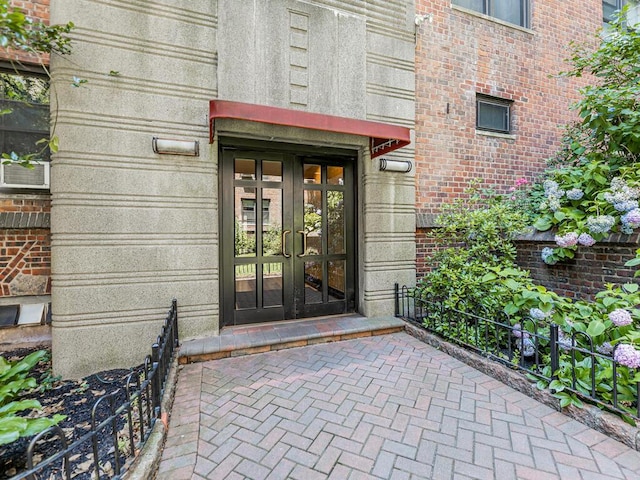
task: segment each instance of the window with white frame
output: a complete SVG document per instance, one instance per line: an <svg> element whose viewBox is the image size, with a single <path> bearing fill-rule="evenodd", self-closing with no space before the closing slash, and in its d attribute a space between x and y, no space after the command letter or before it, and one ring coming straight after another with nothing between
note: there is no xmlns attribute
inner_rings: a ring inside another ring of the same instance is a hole
<svg viewBox="0 0 640 480"><path fill-rule="evenodd" d="M256 219L256 199L241 199L242 209L242 222L247 227L255 227ZM262 219L263 227L270 225L270 199L262 199Z"/></svg>
<svg viewBox="0 0 640 480"><path fill-rule="evenodd" d="M478 94L476 98L476 128L479 130L507 134L511 134L511 108L512 102L504 99Z"/></svg>
<svg viewBox="0 0 640 480"><path fill-rule="evenodd" d="M529 0L452 0L452 4L487 15L506 22L527 28L530 26L529 15Z"/></svg>
<svg viewBox="0 0 640 480"><path fill-rule="evenodd" d="M39 70L29 71L18 71L10 64L6 68L0 67L0 189L32 189L45 190L49 188L49 169L50 151L48 147L49 133L49 77ZM26 168L19 164L28 158L31 162L31 168Z"/></svg>
<svg viewBox="0 0 640 480"><path fill-rule="evenodd" d="M44 143L38 143L41 139L49 139L49 78L44 75L39 75L28 72L6 71L0 71L0 135L0 150L4 155L13 152L20 156L35 154L33 159L49 161L50 157L50 152Z"/></svg>

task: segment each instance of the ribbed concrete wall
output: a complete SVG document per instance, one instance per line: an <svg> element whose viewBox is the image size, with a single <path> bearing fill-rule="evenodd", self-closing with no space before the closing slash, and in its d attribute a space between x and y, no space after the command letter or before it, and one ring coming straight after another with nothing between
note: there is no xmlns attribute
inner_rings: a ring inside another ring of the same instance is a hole
<svg viewBox="0 0 640 480"><path fill-rule="evenodd" d="M141 360L158 332L158 326L173 296L179 299L181 337L186 338L216 334L219 327L219 288L217 144L208 145L208 101L215 98L273 105L414 127L413 76L414 34L413 1L193 0L189 1L97 0L52 0L52 23L75 22L74 54L67 59L54 59L52 63L60 152L54 156L52 175L52 274L54 367L57 375L78 376L105 368L130 366ZM345 142L360 151L360 244L359 254L360 310L367 315L392 313L392 282L410 283L415 274L413 175L378 172L377 162L370 159L364 138L352 138ZM201 141L200 157L160 156L151 151L151 137ZM331 145L337 139L294 128L297 132L280 132L286 141ZM236 130L237 135L269 139L267 126L245 125ZM413 159L413 147L389 156ZM71 86L73 76L88 80L79 89Z"/></svg>

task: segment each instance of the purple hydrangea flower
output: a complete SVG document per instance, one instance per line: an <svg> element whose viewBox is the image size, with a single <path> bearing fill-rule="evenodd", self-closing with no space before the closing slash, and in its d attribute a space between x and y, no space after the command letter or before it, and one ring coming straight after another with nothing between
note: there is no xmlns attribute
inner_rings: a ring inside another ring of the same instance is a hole
<svg viewBox="0 0 640 480"><path fill-rule="evenodd" d="M602 215L598 216L591 216L586 219L586 225L590 232L595 233L608 233L613 226L614 226L616 221L614 217L610 215Z"/></svg>
<svg viewBox="0 0 640 480"><path fill-rule="evenodd" d="M537 308L531 308L529 314L533 319L538 320L544 320L547 316L541 309Z"/></svg>
<svg viewBox="0 0 640 480"><path fill-rule="evenodd" d="M622 365L632 368L640 368L640 351L636 349L633 345L627 344L621 344L616 348L614 356L615 361Z"/></svg>
<svg viewBox="0 0 640 480"><path fill-rule="evenodd" d="M567 351L573 347L572 338L566 334L561 330L559 330L558 333L558 344L561 350Z"/></svg>
<svg viewBox="0 0 640 480"><path fill-rule="evenodd" d="M513 327L512 333L515 338L520 339L522 338L527 339L529 338L529 333L525 331L523 333L521 325L517 322Z"/></svg>
<svg viewBox="0 0 640 480"><path fill-rule="evenodd" d="M608 314L608 318L611 320L614 325L620 327L624 326L629 325L634 322L631 315L627 310L623 309L616 309Z"/></svg>
<svg viewBox="0 0 640 480"><path fill-rule="evenodd" d="M576 245L579 237L577 233L573 232L570 232L562 236L555 235L555 240L557 245L564 248L571 247Z"/></svg>
<svg viewBox="0 0 640 480"><path fill-rule="evenodd" d="M549 247L544 247L541 253L541 257L544 263L548 264L549 265L553 265L558 262L553 257L553 253L554 253L553 249Z"/></svg>
<svg viewBox="0 0 640 480"><path fill-rule="evenodd" d="M611 354L613 350L613 346L608 342L604 342L604 343L596 347L597 352L604 355L611 355Z"/></svg>
<svg viewBox="0 0 640 480"><path fill-rule="evenodd" d="M640 225L640 209L636 208L631 210L626 213L621 217L621 221L624 227L631 229L638 228Z"/></svg>
<svg viewBox="0 0 640 480"><path fill-rule="evenodd" d="M587 233L583 233L579 235L578 240L578 244L589 247L595 244L596 242L594 238L593 240L593 237Z"/></svg>
<svg viewBox="0 0 640 480"><path fill-rule="evenodd" d="M623 212L627 212L631 210L637 209L639 205L637 200L626 200L614 204L614 208L618 211Z"/></svg>
<svg viewBox="0 0 640 480"><path fill-rule="evenodd" d="M569 189L566 193L567 198L571 200L579 200L584 196L584 192L578 188Z"/></svg>
<svg viewBox="0 0 640 480"><path fill-rule="evenodd" d="M543 183L543 187L547 198L552 196L558 199L565 195L565 191L559 188L559 184L552 180L545 180Z"/></svg>

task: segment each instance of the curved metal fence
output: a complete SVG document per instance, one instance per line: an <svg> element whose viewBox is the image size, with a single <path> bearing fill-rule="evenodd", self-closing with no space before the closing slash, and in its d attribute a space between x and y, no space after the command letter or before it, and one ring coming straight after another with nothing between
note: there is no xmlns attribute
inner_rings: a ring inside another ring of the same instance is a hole
<svg viewBox="0 0 640 480"><path fill-rule="evenodd" d="M555 324L541 324L532 319L520 324L513 324L509 316L503 313L494 319L483 315L481 307L460 301L453 307L442 299L427 296L421 289L395 285L395 315L445 339L512 368L522 371L531 379L540 381L539 386L548 388L554 393L564 392L636 421L640 421L640 371L619 365L614 359L617 344L609 355L597 351L590 336L582 332L573 332L569 337Z"/></svg>
<svg viewBox="0 0 640 480"><path fill-rule="evenodd" d="M90 425L87 433L70 443L61 427L54 426L36 435L31 441L27 450L27 469L11 478L11 480L38 480L42 478L85 479L120 479L140 452L161 414L161 401L175 352L179 345L177 300L174 299L159 336L151 348L151 354L145 358L142 368L129 374L125 381L124 402L114 392L100 397L93 406ZM41 459L37 449L46 442L56 442L60 445L57 453ZM81 455L88 458L80 467L73 461Z"/></svg>

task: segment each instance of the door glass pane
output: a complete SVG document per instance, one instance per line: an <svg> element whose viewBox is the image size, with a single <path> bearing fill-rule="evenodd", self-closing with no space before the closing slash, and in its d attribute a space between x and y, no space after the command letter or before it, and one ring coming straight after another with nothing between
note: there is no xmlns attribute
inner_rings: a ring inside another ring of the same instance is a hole
<svg viewBox="0 0 640 480"><path fill-rule="evenodd" d="M262 181L278 182L282 182L282 162L276 161L263 161L262 166Z"/></svg>
<svg viewBox="0 0 640 480"><path fill-rule="evenodd" d="M343 167L329 166L327 168L327 183L334 185L344 185L344 171Z"/></svg>
<svg viewBox="0 0 640 480"><path fill-rule="evenodd" d="M330 191L327 192L327 210L328 254L341 254L345 253L344 240L345 236L344 213L344 193L341 191Z"/></svg>
<svg viewBox="0 0 640 480"><path fill-rule="evenodd" d="M263 307L279 306L283 305L282 270L282 263L269 263L263 265Z"/></svg>
<svg viewBox="0 0 640 480"><path fill-rule="evenodd" d="M270 256L281 255L282 249L281 241L282 241L282 189L262 189L263 204L262 215L262 222L263 234L262 239L263 255Z"/></svg>
<svg viewBox="0 0 640 480"><path fill-rule="evenodd" d="M235 272L235 283L236 305L236 309L251 309L256 308L257 303L256 298L256 264L249 264L247 265L236 265Z"/></svg>
<svg viewBox="0 0 640 480"><path fill-rule="evenodd" d="M321 165L304 164L304 184L321 184Z"/></svg>
<svg viewBox="0 0 640 480"><path fill-rule="evenodd" d="M321 303L323 302L322 293L322 285L323 275L321 262L305 262L304 277L305 286L304 290L305 304Z"/></svg>
<svg viewBox="0 0 640 480"><path fill-rule="evenodd" d="M330 261L328 264L328 285L329 301L333 301L344 300L345 296L345 261Z"/></svg>
<svg viewBox="0 0 640 480"><path fill-rule="evenodd" d="M305 255L322 255L322 192L318 190L304 190L304 230L306 237L306 244Z"/></svg>
<svg viewBox="0 0 640 480"><path fill-rule="evenodd" d="M235 159L234 168L235 179L250 180L256 180L256 172L255 174L256 167L255 160L251 159Z"/></svg>
<svg viewBox="0 0 640 480"><path fill-rule="evenodd" d="M256 255L255 229L256 227L256 188L236 187L235 192L235 257L248 257Z"/></svg>

